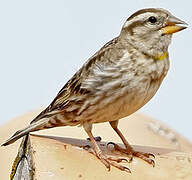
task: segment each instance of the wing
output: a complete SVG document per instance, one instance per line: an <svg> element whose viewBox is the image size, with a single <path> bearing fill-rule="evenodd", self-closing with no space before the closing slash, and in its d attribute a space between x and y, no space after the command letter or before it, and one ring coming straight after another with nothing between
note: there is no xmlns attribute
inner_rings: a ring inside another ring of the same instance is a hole
<svg viewBox="0 0 192 180"><path fill-rule="evenodd" d="M122 54L121 50L116 48L115 45L118 41L118 37L112 40L106 44L85 63L64 86L59 92L55 98L50 105L35 118L31 123L35 122L38 120L47 116L51 116L54 114L60 113L62 111L77 111L78 107L80 107L83 105L84 101L87 97L88 96L95 96L96 90L98 93L99 89L96 87L99 87L111 78L112 74L110 72L111 68L109 67L112 67L114 63L113 59L119 59L121 58L123 54ZM105 72L107 67L109 72L107 75Z"/></svg>

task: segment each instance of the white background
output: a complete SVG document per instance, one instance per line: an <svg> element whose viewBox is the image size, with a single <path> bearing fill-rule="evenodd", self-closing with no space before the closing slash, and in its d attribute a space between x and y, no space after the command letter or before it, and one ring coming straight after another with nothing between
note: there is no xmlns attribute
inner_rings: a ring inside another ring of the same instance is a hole
<svg viewBox="0 0 192 180"><path fill-rule="evenodd" d="M192 34L191 30L192 14L192 3L188 0L176 1L164 0L160 1L156 0L94 0L96 1L84 0L79 1L69 0L35 0L31 1L21 0L10 0L8 1L0 1L0 100L0 110L1 112L0 125L12 118L27 112L49 104L57 93L71 76L79 69L84 62L104 44L119 34L121 28L125 20L134 12L139 9L147 7L160 7L168 9L173 14L189 24L189 28L174 35L172 43L169 49L170 54L171 66L170 70L160 89L154 98L143 108L140 111L164 122L185 136L192 140L192 129L191 115L192 109L191 105L192 95L192 85L191 81L192 73L192 60L191 56L192 48Z"/></svg>

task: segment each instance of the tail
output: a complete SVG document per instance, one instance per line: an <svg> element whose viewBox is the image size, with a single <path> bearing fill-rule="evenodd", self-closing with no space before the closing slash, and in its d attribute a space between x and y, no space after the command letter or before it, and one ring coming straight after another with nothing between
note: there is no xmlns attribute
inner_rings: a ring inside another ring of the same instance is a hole
<svg viewBox="0 0 192 180"><path fill-rule="evenodd" d="M49 119L48 118L44 118L42 119L41 119L31 124L25 128L21 130L18 131L4 143L0 146L6 146L13 143L20 138L28 134L29 134L29 132L37 131L38 130L43 129L44 125L48 123Z"/></svg>

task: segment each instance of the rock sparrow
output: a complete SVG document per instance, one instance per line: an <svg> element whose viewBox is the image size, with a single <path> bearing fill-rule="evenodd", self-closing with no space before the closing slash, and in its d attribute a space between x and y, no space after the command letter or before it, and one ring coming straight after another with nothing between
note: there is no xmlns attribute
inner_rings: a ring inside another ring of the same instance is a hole
<svg viewBox="0 0 192 180"><path fill-rule="evenodd" d="M114 148L130 156L136 156L153 165L154 161L150 157L151 154L134 151L118 128L118 123L120 119L133 113L146 104L154 95L159 88L163 79L166 75L169 68L169 62L168 47L171 41L172 34L186 28L186 23L170 14L167 10L152 8L148 8L137 11L127 19L123 26L119 36L115 38L106 44L82 66L68 82L64 86L49 106L43 111L25 128L16 132L11 138L6 141L3 145L8 145L14 142L21 137L31 132L39 130L61 126L74 126L78 125L83 126L93 144L94 153L108 169L113 166L122 170L130 172L131 171L127 168L116 163L121 161L121 159L113 159L108 157L101 151L94 138L91 131L93 123L98 123L109 122L111 126L116 132L124 143L125 149L115 144Z"/></svg>

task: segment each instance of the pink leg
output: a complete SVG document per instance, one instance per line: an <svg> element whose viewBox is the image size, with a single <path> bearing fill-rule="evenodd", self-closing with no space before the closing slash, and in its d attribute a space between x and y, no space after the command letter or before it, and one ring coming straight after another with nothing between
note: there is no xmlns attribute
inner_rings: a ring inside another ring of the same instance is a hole
<svg viewBox="0 0 192 180"><path fill-rule="evenodd" d="M100 159L101 162L106 166L109 171L110 171L110 166L112 166L119 169L123 171L129 172L129 173L132 171L128 170L130 169L119 164L116 163L121 162L125 159L123 159L112 157L108 157L104 154L103 153L97 143L93 135L92 134L91 129L91 125L86 124L85 123L84 128L89 137L91 142L92 142L94 150L93 154L96 155L97 158Z"/></svg>
<svg viewBox="0 0 192 180"><path fill-rule="evenodd" d="M133 149L126 139L125 138L121 132L118 128L117 125L118 127L118 121L113 121L111 122L110 123L110 124L117 134L118 134L125 146L125 148L123 148L118 145L114 143L110 143L108 144L112 144L114 145L114 149L125 154L129 156L131 155L131 159L130 159L131 161L133 156L134 156L139 158L154 166L155 166L155 164L154 160L150 159L150 156L154 157L154 155L150 153L147 153L135 151Z"/></svg>

